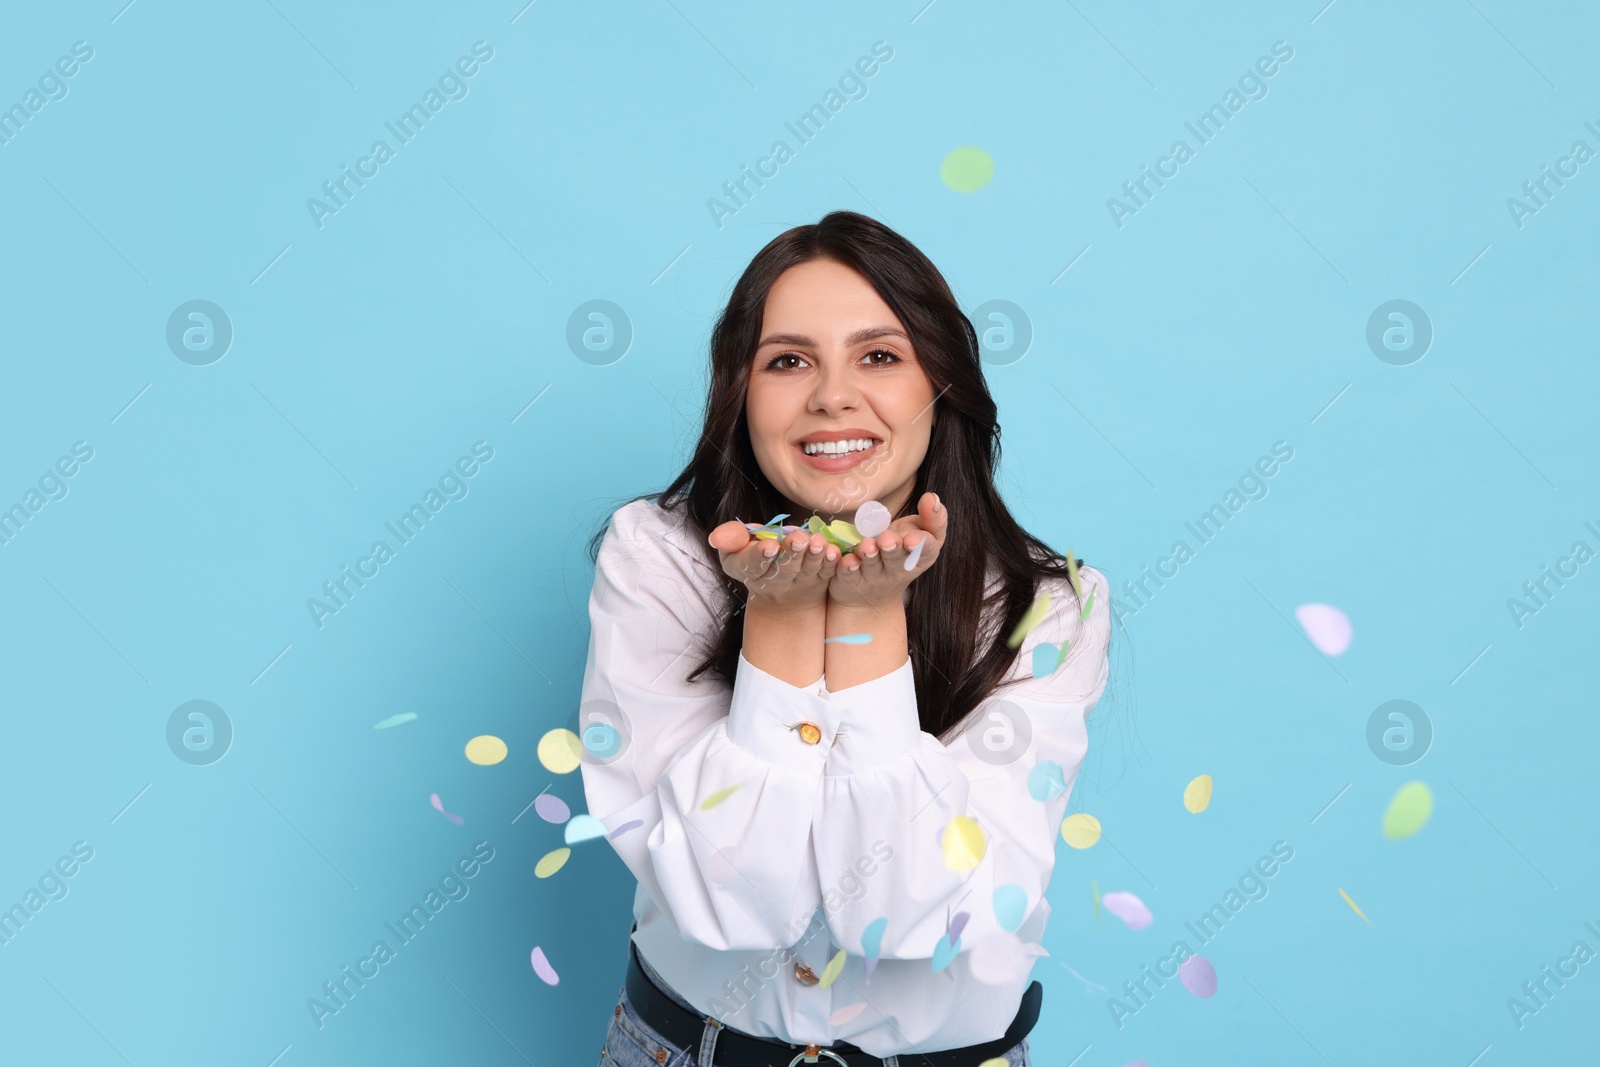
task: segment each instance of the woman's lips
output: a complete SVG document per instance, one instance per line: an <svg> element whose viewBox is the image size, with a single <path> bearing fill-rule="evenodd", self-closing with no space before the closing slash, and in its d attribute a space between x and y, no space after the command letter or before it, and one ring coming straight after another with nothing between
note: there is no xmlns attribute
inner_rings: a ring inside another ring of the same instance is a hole
<svg viewBox="0 0 1600 1067"><path fill-rule="evenodd" d="M830 473L846 471L858 465L867 458L875 454L882 445L880 440L868 448L837 456L831 456L820 453L813 455L805 455L803 446L798 444L794 447L800 452L802 461L815 470Z"/></svg>

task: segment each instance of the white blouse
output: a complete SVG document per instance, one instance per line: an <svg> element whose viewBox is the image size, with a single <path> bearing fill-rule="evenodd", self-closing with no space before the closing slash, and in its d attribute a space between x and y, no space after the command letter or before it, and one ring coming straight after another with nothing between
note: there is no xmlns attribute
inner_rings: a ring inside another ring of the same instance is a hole
<svg viewBox="0 0 1600 1067"><path fill-rule="evenodd" d="M638 499L617 510L601 543L589 608L591 626L579 728L585 739L581 770L589 811L617 836L607 838L637 879L634 941L641 956L697 1011L741 1032L798 1044L848 1041L877 1056L952 1048L999 1038L1016 1014L1051 908L1045 899L1065 808L1087 746L1086 722L1108 681L1108 582L1094 567L1080 567L1083 590L1096 589L1092 609L1060 669L1034 679L1033 648L1075 633L1079 612L1066 580L1043 584L1053 601L1048 616L1028 633L1006 678L1021 682L992 691L948 746L920 729L911 661L879 678L832 693L819 681L797 688L740 659L732 688L707 675L686 683L729 609L715 558L681 513ZM963 814L976 821L985 840L978 866L959 872L948 865L940 839L946 825ZM935 952L953 917L966 912L952 959L935 972ZM820 977L840 948L849 954L832 984L802 984L796 961ZM875 968L868 976L862 936L879 917L885 919ZM793 727L805 721L820 729L821 741L807 744ZM1011 915L1009 931L996 914L996 888L1005 886L1002 910Z"/></svg>

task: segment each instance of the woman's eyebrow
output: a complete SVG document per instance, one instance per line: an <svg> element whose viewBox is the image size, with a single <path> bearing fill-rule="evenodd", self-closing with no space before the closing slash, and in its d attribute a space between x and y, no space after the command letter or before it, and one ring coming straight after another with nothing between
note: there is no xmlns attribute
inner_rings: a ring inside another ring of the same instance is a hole
<svg viewBox="0 0 1600 1067"><path fill-rule="evenodd" d="M884 336L895 336L909 342L909 338L900 330L889 326L874 326L861 329L846 338L846 345L853 345ZM817 343L808 336L791 333L780 333L770 335L758 344L758 348L776 344L815 347Z"/></svg>

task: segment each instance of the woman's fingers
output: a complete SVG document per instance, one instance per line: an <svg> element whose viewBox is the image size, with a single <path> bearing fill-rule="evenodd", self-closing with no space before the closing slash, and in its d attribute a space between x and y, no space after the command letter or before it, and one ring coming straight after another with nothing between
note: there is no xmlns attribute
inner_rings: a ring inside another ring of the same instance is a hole
<svg viewBox="0 0 1600 1067"><path fill-rule="evenodd" d="M709 535L708 544L722 552L737 552L745 548L751 539L751 533L742 523L735 520L730 520L717 526Z"/></svg>

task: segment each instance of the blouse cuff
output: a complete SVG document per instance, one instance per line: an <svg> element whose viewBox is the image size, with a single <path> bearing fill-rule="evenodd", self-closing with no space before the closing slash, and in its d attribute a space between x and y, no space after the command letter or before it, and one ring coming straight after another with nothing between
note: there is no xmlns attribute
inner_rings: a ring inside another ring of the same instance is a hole
<svg viewBox="0 0 1600 1067"><path fill-rule="evenodd" d="M826 770L828 776L839 777L871 771L901 758L917 745L922 736L912 667L909 656L900 667L886 675L833 692L824 689L825 697L840 709L838 740L829 757Z"/></svg>
<svg viewBox="0 0 1600 1067"><path fill-rule="evenodd" d="M740 651L727 722L728 740L747 752L767 762L813 776L821 775L845 708L823 697L823 678L807 687L797 687L753 665Z"/></svg>

